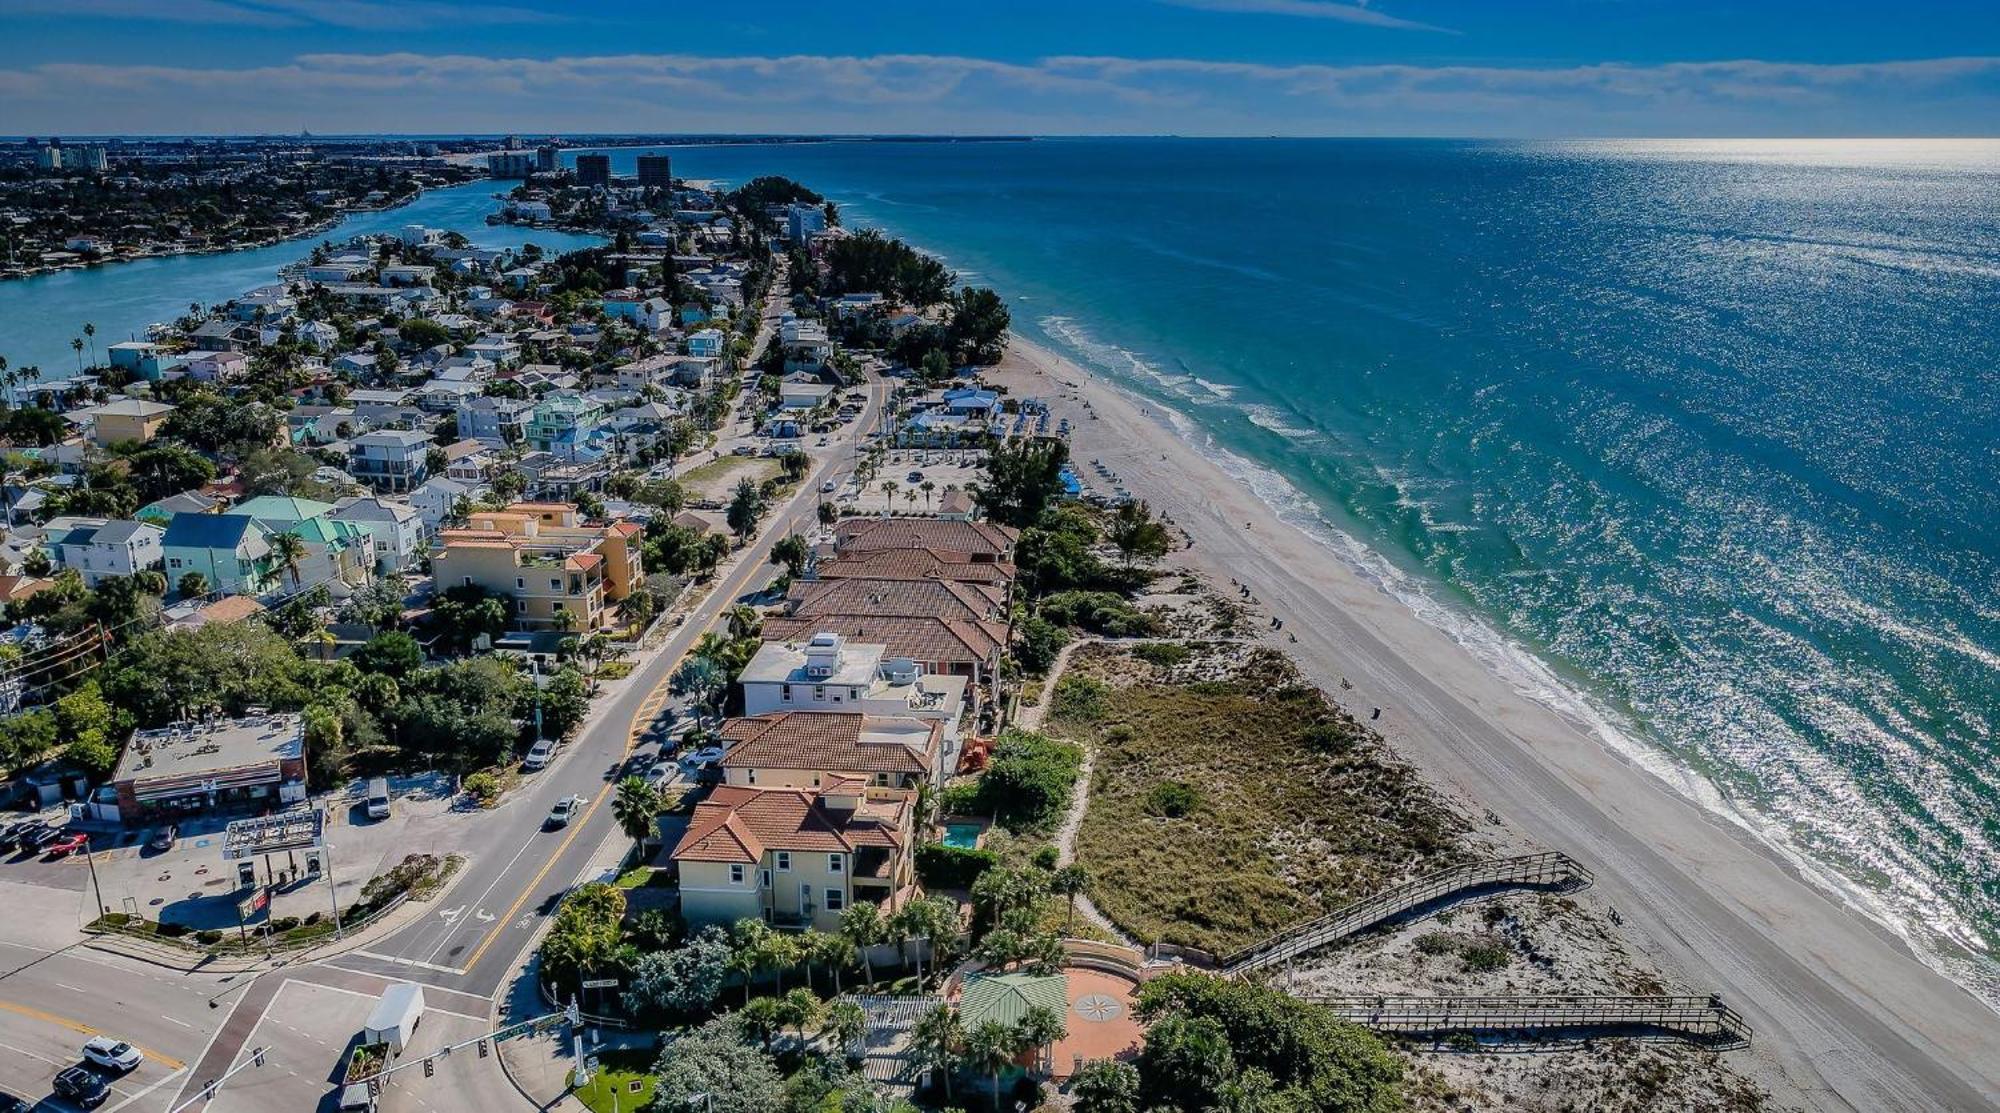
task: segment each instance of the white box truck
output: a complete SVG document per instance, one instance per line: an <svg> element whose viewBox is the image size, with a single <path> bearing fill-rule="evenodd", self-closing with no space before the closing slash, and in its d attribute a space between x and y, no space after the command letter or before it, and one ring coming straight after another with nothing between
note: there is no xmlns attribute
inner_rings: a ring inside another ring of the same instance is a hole
<svg viewBox="0 0 2000 1113"><path fill-rule="evenodd" d="M422 987L414 983L402 982L390 985L383 993L367 1022L363 1035L363 1044L385 1044L390 1058L400 1055L413 1037L421 1021L425 1007Z"/></svg>

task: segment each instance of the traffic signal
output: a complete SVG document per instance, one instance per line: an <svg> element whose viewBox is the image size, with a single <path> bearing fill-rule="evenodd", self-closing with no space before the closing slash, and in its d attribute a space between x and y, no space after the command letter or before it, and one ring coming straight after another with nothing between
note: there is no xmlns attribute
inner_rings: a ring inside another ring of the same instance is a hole
<svg viewBox="0 0 2000 1113"><path fill-rule="evenodd" d="M261 1068L265 1063L265 1050L262 1046L253 1050L252 1057L252 1061L255 1066Z"/></svg>
<svg viewBox="0 0 2000 1113"><path fill-rule="evenodd" d="M482 1037L477 1044L478 1056L482 1059L486 1058L489 1053L488 1041Z"/></svg>
<svg viewBox="0 0 2000 1113"><path fill-rule="evenodd" d="M423 1060L423 1073L426 1078L432 1077L434 1073L434 1062L430 1057Z"/></svg>

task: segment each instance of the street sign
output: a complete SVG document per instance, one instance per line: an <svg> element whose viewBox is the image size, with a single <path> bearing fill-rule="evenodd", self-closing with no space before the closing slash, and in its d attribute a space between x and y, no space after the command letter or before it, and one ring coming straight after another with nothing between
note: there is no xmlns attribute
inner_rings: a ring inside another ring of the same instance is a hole
<svg viewBox="0 0 2000 1113"><path fill-rule="evenodd" d="M580 982L583 989L596 989L615 988L620 984L620 980L616 978L605 978L601 979L587 979Z"/></svg>

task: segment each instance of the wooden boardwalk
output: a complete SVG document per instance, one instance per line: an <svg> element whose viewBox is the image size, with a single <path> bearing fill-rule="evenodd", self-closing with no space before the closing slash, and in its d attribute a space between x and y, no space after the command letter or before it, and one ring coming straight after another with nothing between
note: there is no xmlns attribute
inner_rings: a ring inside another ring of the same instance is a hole
<svg viewBox="0 0 2000 1113"><path fill-rule="evenodd" d="M1429 904L1486 892L1528 888L1561 891L1579 890L1594 881L1591 873L1564 853L1547 852L1470 864L1434 873L1363 899L1320 918L1285 930L1265 941L1221 959L1223 973L1237 976L1285 962L1295 957L1338 942Z"/></svg>
<svg viewBox="0 0 2000 1113"><path fill-rule="evenodd" d="M1749 1024L1716 996L1497 996L1491 997L1313 996L1300 998L1332 1009L1340 1018L1379 1031L1417 1034L1466 1033L1538 1033L1646 1030L1692 1038L1718 1046L1747 1046L1752 1039Z"/></svg>

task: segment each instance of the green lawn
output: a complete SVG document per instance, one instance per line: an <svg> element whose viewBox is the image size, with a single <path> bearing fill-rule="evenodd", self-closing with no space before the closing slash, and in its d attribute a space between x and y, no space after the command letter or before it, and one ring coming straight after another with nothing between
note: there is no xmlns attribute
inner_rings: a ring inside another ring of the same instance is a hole
<svg viewBox="0 0 2000 1113"><path fill-rule="evenodd" d="M755 484L780 474L782 467L775 459L730 455L694 468L678 476L678 480L691 497L699 499L727 500L740 480L747 477Z"/></svg>
<svg viewBox="0 0 2000 1113"><path fill-rule="evenodd" d="M634 1113L645 1108L651 1100L654 1082L650 1069L655 1056L648 1051L606 1051L599 1054L599 1069L587 1086L573 1091L574 1096L595 1113ZM635 1081L640 1085L636 1093L630 1088Z"/></svg>

